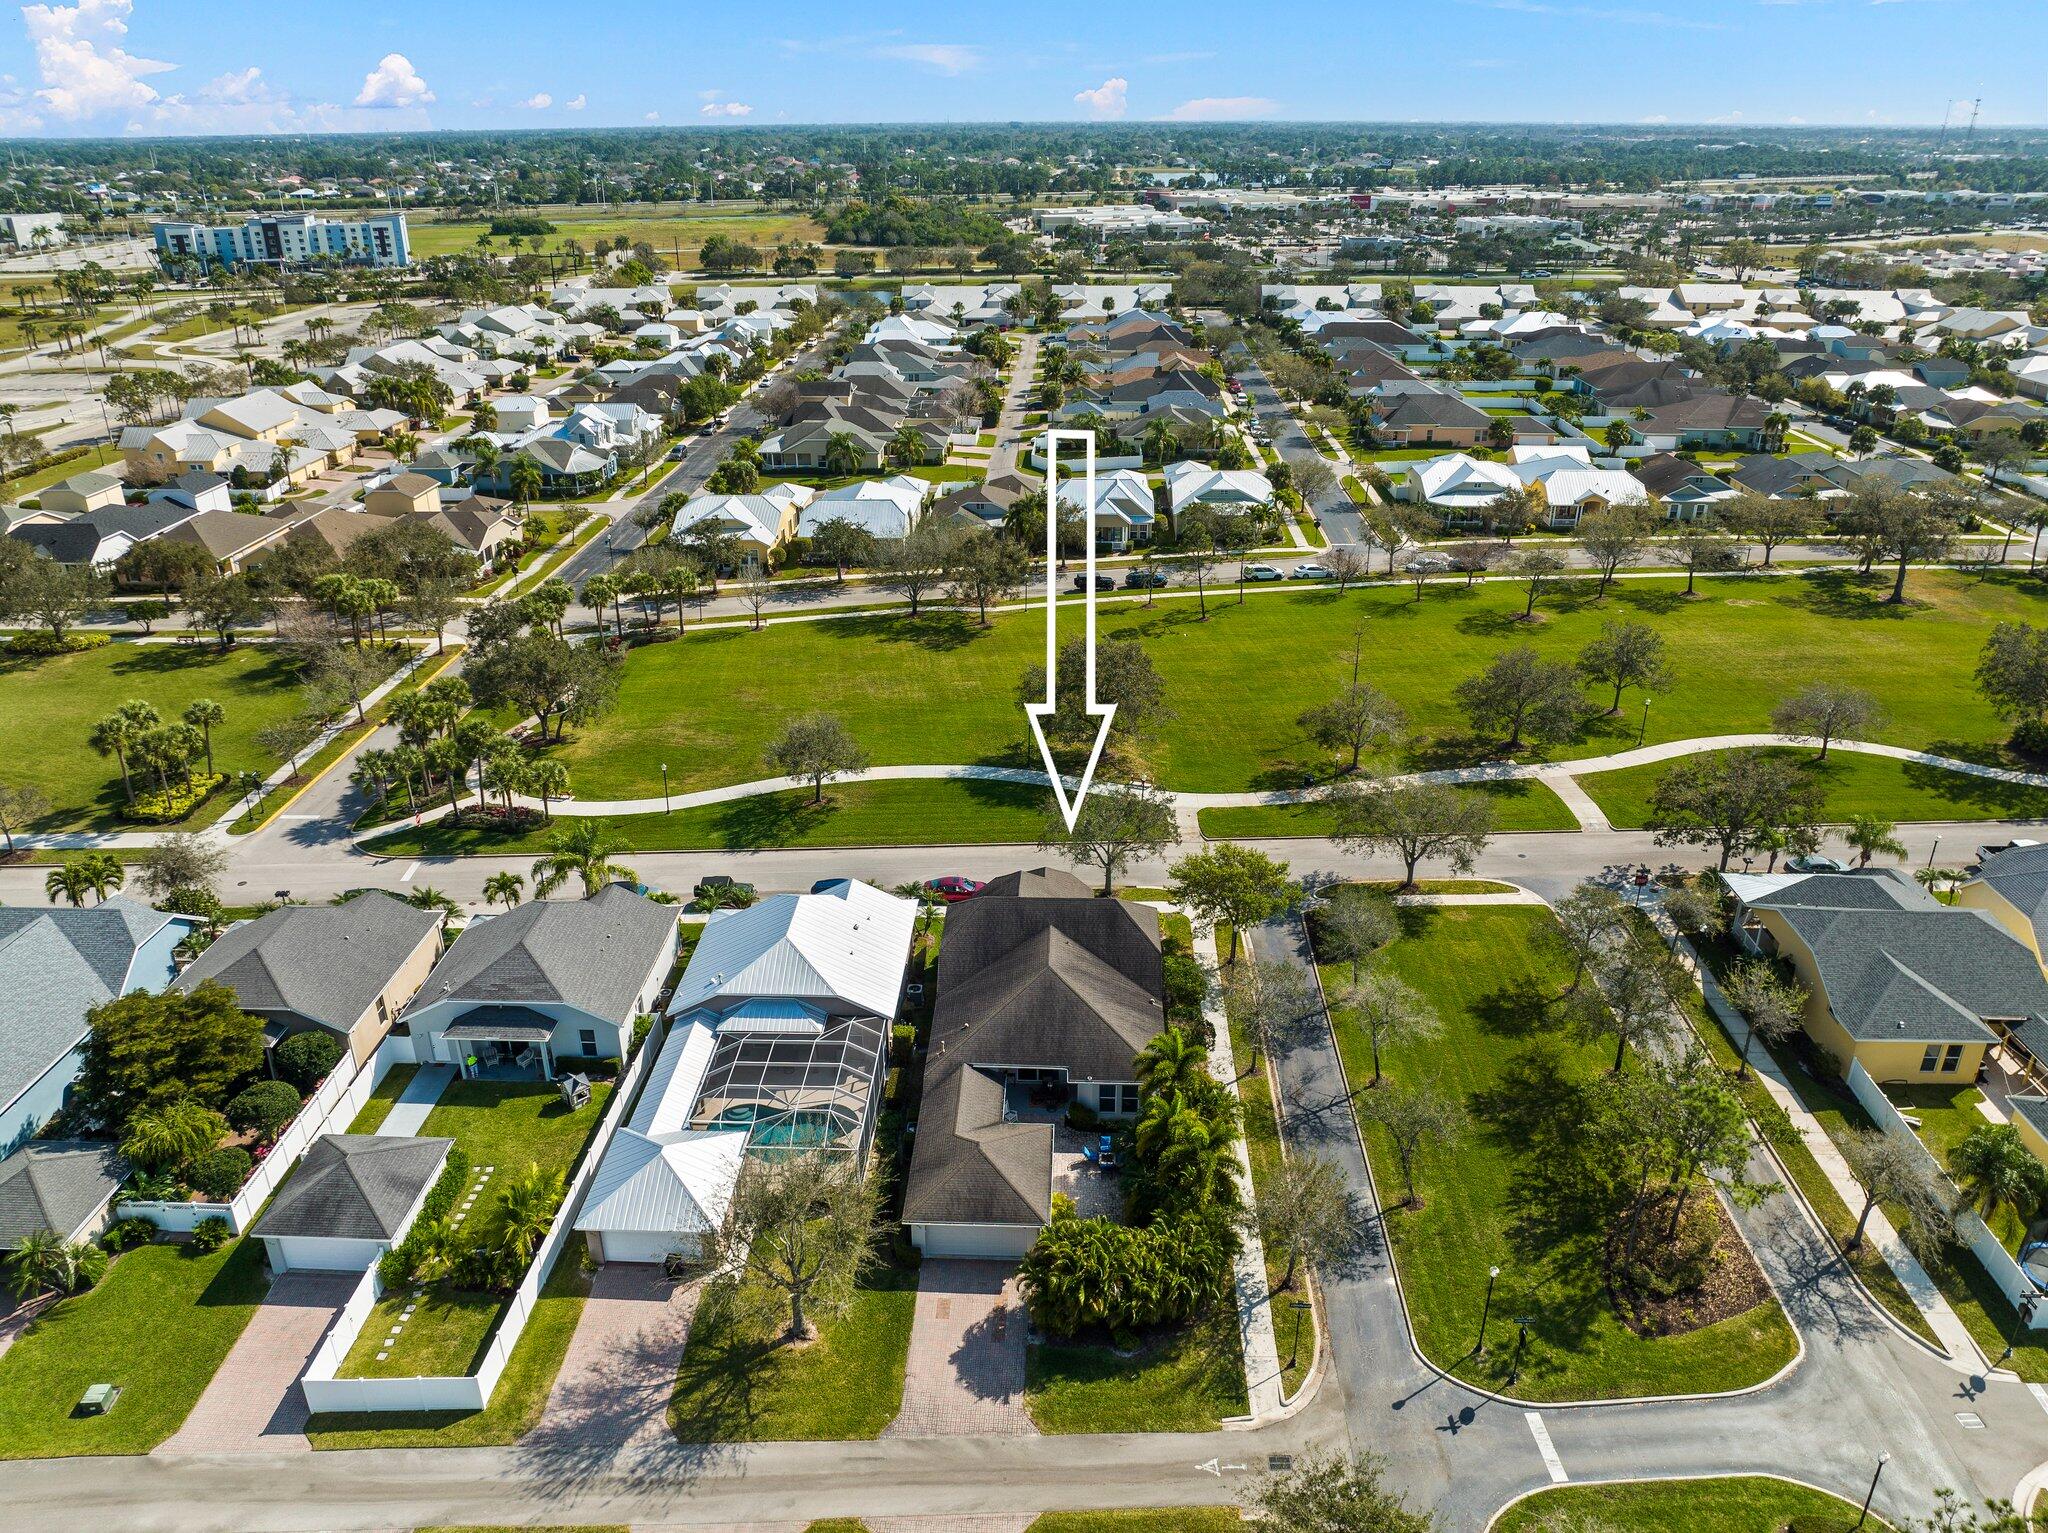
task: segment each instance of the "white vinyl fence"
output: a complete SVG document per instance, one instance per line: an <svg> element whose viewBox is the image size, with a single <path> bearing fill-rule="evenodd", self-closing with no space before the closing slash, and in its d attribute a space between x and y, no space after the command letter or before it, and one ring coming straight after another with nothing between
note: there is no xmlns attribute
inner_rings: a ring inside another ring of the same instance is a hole
<svg viewBox="0 0 2048 1533"><path fill-rule="evenodd" d="M115 1207L116 1217L140 1217L171 1233L190 1232L199 1222L212 1217L224 1218L237 1236L244 1232L314 1139L323 1133L344 1132L393 1063L410 1063L414 1057L411 1038L387 1037L365 1066L358 1068L347 1054L303 1106L234 1198L227 1203L120 1200Z"/></svg>
<svg viewBox="0 0 2048 1533"><path fill-rule="evenodd" d="M1955 1216L1955 1231L2017 1311L2024 1300L2040 1298L2040 1291L2011 1254L1974 1211L1963 1210ZM1852 1061L1848 1082L1859 1103L1886 1135L1909 1143L1947 1180L1947 1174L1899 1111L1867 1073L1860 1061ZM2048 1327L2048 1304L2040 1304L2030 1328Z"/></svg>
<svg viewBox="0 0 2048 1533"><path fill-rule="evenodd" d="M575 1237L574 1219L592 1177L660 1049L665 1028L658 1022L622 1073L603 1118L566 1193L555 1220L509 1303L476 1373L454 1377L342 1378L337 1375L383 1292L376 1265L371 1265L300 1377L309 1409L316 1413L473 1411L485 1408L558 1258Z"/></svg>

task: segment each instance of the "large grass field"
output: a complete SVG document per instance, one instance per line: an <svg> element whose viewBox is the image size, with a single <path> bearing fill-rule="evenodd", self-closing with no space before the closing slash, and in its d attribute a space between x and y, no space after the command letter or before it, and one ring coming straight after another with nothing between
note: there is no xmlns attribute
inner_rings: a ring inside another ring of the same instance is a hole
<svg viewBox="0 0 2048 1533"><path fill-rule="evenodd" d="M573 1111L566 1108L549 1082L453 1081L428 1115L420 1135L451 1137L470 1157L472 1182L487 1167L494 1170L468 1219L485 1220L507 1179L537 1165L562 1171L566 1181L601 1119L611 1088L607 1083L594 1083L589 1104ZM501 1295L464 1289L444 1282L428 1284L416 1301L407 1287L394 1290L377 1303L339 1371L346 1377L436 1377L461 1375L477 1367L506 1304ZM386 1339L394 1324L401 1329L395 1341ZM405 1308L416 1303L414 1314L404 1317Z"/></svg>
<svg viewBox="0 0 2048 1533"><path fill-rule="evenodd" d="M1522 623L1519 586L1435 587L1419 603L1408 588L1261 592L1239 605L1231 592L1212 593L1206 623L1189 597L1102 607L1103 637L1144 643L1163 677L1171 716L1138 743L1141 760L1166 787L1204 792L1297 786L1336 764L1304 739L1297 716L1345 684L1351 633L1364 628L1367 674L1407 709L1418 741L1406 764L1433 767L1489 757L1499 742L1470 739L1451 689L1505 648L1526 642L1548 657L1569 661L1613 617L1646 621L1669 639L1674 684L1653 706L1648 726L1662 740L1765 729L1773 703L1801 684L1825 679L1868 688L1887 712L1886 740L1973 758L2000 759L2007 730L1977 694L1970 678L1990 624L2002 618L2048 619L2048 584L1916 572L1906 608L1882 605L1883 584L1824 574L1705 580L1692 600L1672 580L1623 581L1600 602L1586 594L1545 603L1539 624ZM964 614L936 611L915 622L899 614L707 631L636 651L627 662L618 708L559 748L580 797L621 798L659 792L662 761L679 791L761 776L761 752L792 714L817 709L839 714L876 763L1031 761L1017 689L1026 669L1043 656L1039 616L1008 613L983 630ZM1577 736L1552 750L1559 760L1607 753L1636 744L1639 709L1589 717Z"/></svg>
<svg viewBox="0 0 2048 1533"><path fill-rule="evenodd" d="M1560 1486L1546 1489L1513 1504L1490 1526L1489 1533L1541 1533L1564 1527L1609 1530L1615 1533L1775 1533L1797 1520L1802 1533L1847 1533L1858 1525L1859 1506L1809 1487L1765 1476L1744 1476L1713 1479ZM1878 1533L1890 1526L1874 1515L1861 1526Z"/></svg>
<svg viewBox="0 0 2048 1533"><path fill-rule="evenodd" d="M847 781L828 787L824 806L813 805L808 791L782 792L672 812L615 817L606 823L634 850L698 850L791 847L1035 843L1045 827L1050 800L1046 789L1034 785L962 780ZM369 844L379 856L503 855L542 852L557 826L510 838L432 824L400 830Z"/></svg>
<svg viewBox="0 0 2048 1533"><path fill-rule="evenodd" d="M916 1270L883 1266L867 1274L844 1313L818 1318L819 1338L799 1349L779 1344L779 1334L787 1319L786 1302L765 1289L719 1281L707 1291L694 1318L669 1410L670 1425L684 1443L865 1440L878 1438L900 1411L917 1288Z"/></svg>
<svg viewBox="0 0 2048 1533"><path fill-rule="evenodd" d="M2048 791L1890 758L1832 750L1823 762L1813 749L1781 749L1770 753L1791 759L1825 787L1825 819L1841 823L1858 814L1873 814L1899 821L1960 821L2048 817ZM1585 774L1577 780L1617 827L1638 828L1648 823L1650 798L1658 781L1673 768L1669 762Z"/></svg>
<svg viewBox="0 0 2048 1533"><path fill-rule="evenodd" d="M1217 839L1252 839L1298 837L1326 838L1336 833L1337 815L1324 803L1306 803L1201 809L1197 814L1204 836ZM1579 822L1553 790L1537 780L1517 780L1469 784L1470 790L1484 793L1494 804L1496 830L1503 832L1576 831Z"/></svg>
<svg viewBox="0 0 2048 1533"><path fill-rule="evenodd" d="M1384 1049L1386 1077L1396 1085L1429 1080L1463 1102L1470 1121L1459 1141L1421 1157L1415 1177L1421 1208L1396 1207L1405 1186L1384 1133L1369 1127L1365 1137L1418 1343L1432 1362L1474 1382L1503 1388L1512 1361L1515 1317L1528 1317L1530 1341L1513 1394L1544 1401L1730 1390L1768 1379L1795 1355L1796 1339L1775 1299L1680 1335L1644 1336L1622 1323L1606 1290L1599 1250L1607 1209L1571 1171L1586 1088L1607 1067L1612 1051L1565 1030L1552 1006L1569 981L1569 964L1546 944L1551 914L1534 907L1441 907L1403 909L1404 936L1385 950L1384 967L1428 998L1442 1023L1440 1035ZM1371 1081L1370 1046L1340 1005L1334 1015L1340 1051L1354 1087ZM1500 1266L1487 1356L1474 1358L1489 1267ZM1340 965L1324 969L1325 985L1334 992L1348 977Z"/></svg>
<svg viewBox="0 0 2048 1533"><path fill-rule="evenodd" d="M243 644L223 655L210 646L118 642L91 651L36 660L0 659L0 716L15 726L0 731L0 782L40 788L50 800L50 811L30 828L42 832L120 827L123 788L116 762L96 756L86 741L93 724L130 699L146 700L171 722L194 700L205 696L223 704L227 719L213 731L215 768L230 774L247 769L269 770L277 763L255 740L260 731L293 715L301 701L300 686L273 646ZM190 823L205 823L230 801L223 793L199 811Z"/></svg>
<svg viewBox="0 0 2048 1533"><path fill-rule="evenodd" d="M147 1453L180 1427L247 1323L268 1287L259 1242L240 1240L201 1256L182 1244L159 1243L135 1248L119 1258L96 1289L58 1303L35 1321L0 1360L0 1459ZM70 1413L90 1384L117 1383L123 1392L114 1409L100 1417L75 1417Z"/></svg>
<svg viewBox="0 0 2048 1533"><path fill-rule="evenodd" d="M597 216L544 215L557 229L553 234L525 239L521 248L560 251L565 240L576 239L588 254L597 239L626 238L629 242L650 244L661 259L684 270L694 267L703 241L715 233L753 245L768 256L779 242L821 242L824 227L808 215L732 209L697 209L683 205L666 210L652 209ZM421 222L410 225L409 240L416 258L475 250L477 236L489 230L488 220L453 222ZM772 282L778 280L765 272L715 280ZM494 237L490 243L491 250L503 255L512 249L507 237Z"/></svg>

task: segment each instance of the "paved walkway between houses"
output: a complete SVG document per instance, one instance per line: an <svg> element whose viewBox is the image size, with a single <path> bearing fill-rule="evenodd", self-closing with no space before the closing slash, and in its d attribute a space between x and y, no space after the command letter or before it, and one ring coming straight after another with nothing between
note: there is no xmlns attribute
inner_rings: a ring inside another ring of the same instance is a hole
<svg viewBox="0 0 2048 1533"><path fill-rule="evenodd" d="M901 1411L885 1437L1026 1436L1038 1431L1025 1406L1025 1360L1028 1326L1013 1263L927 1258L921 1265Z"/></svg>
<svg viewBox="0 0 2048 1533"><path fill-rule="evenodd" d="M267 1294L178 1432L154 1450L165 1455L310 1451L303 1431L309 1414L298 1378L361 1278L359 1273L288 1272L275 1278Z"/></svg>
<svg viewBox="0 0 2048 1533"><path fill-rule="evenodd" d="M420 1133L432 1109L455 1076L455 1067L445 1064L429 1064L420 1067L402 1091L383 1121L374 1132L387 1136L415 1136Z"/></svg>
<svg viewBox="0 0 2048 1533"><path fill-rule="evenodd" d="M1553 791L1577 820L1581 829L1605 831L1612 828L1604 811L1576 780L1568 767L1559 766L1541 771L1537 775L1538 780Z"/></svg>
<svg viewBox="0 0 2048 1533"><path fill-rule="evenodd" d="M0 1317L0 1358L4 1355L40 1314L56 1301L55 1293L46 1293L24 1302L11 1300L4 1301L11 1305Z"/></svg>
<svg viewBox="0 0 2048 1533"><path fill-rule="evenodd" d="M607 1263L596 1272L575 1333L551 1390L540 1426L527 1439L528 1446L558 1451L573 1446L580 1453L657 1444L669 1439L667 1410L703 1282L672 1283L656 1263ZM576 1260L573 1250L563 1259Z"/></svg>
<svg viewBox="0 0 2048 1533"><path fill-rule="evenodd" d="M1980 1348L1885 1214L1882 1206L1871 1210L1864 1237L1884 1258L1952 1360L1972 1372L1982 1374L1990 1367ZM1767 1050L1752 1050L1751 1066L1774 1101L1783 1107L1825 1176L1850 1209L1861 1211L1866 1195L1829 1133L1805 1106ZM1688 942L1681 939L1679 951L1693 967L1707 1003L1740 1050L1748 1036L1748 1022L1722 992L1713 975ZM1668 927L1660 910L1655 911L1659 924Z"/></svg>

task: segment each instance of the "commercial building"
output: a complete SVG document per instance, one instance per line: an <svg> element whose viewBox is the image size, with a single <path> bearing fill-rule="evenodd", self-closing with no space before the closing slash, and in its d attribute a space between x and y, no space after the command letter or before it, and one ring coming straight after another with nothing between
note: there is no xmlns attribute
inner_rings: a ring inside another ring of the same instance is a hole
<svg viewBox="0 0 2048 1533"><path fill-rule="evenodd" d="M401 211L348 219L331 219L312 214L259 215L233 226L168 221L155 225L154 236L159 260L167 265L190 259L233 268L246 265L300 266L325 262L399 269L411 264L406 217Z"/></svg>

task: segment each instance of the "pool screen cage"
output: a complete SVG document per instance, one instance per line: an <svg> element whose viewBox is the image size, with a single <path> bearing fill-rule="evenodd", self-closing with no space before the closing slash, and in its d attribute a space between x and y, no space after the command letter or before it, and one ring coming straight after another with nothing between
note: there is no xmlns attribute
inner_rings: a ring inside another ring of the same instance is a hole
<svg viewBox="0 0 2048 1533"><path fill-rule="evenodd" d="M750 1153L762 1154L821 1148L833 1153L851 1153L864 1162L873 1128L876 1089L887 1041L887 1025L873 1018L837 1019L803 1031L757 1030L729 1022L721 1028L693 1110L690 1127L701 1129L746 1128Z"/></svg>

